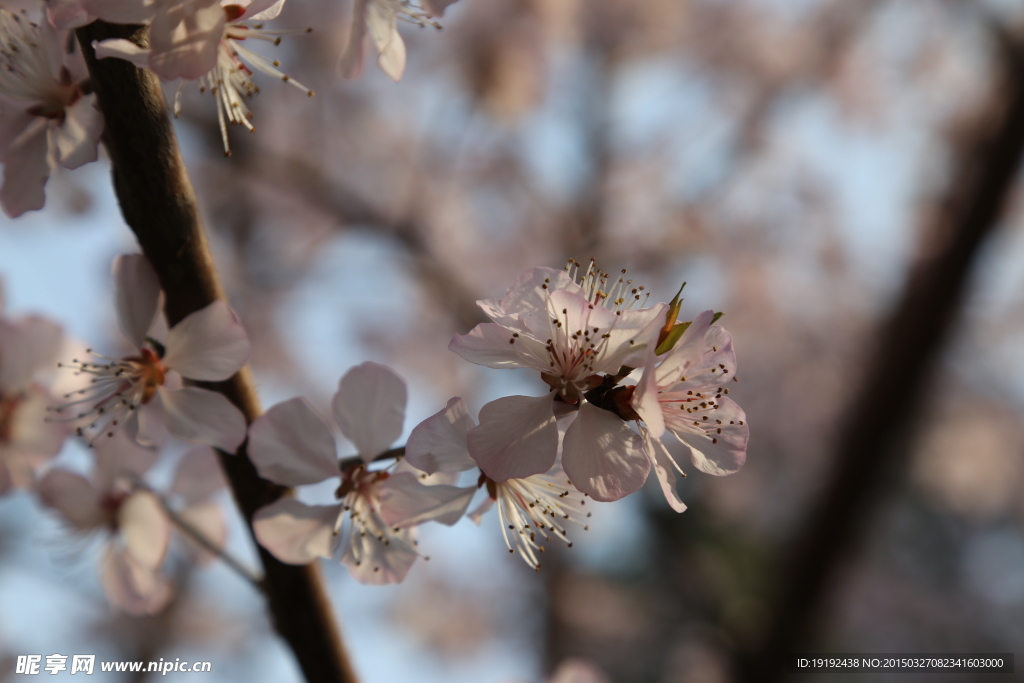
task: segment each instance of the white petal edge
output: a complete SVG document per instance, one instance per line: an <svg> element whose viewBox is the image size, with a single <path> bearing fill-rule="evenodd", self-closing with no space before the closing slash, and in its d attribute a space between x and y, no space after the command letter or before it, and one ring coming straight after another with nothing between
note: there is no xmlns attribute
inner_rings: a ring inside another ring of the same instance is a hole
<svg viewBox="0 0 1024 683"><path fill-rule="evenodd" d="M366 362L349 370L339 381L339 387L332 400L333 414L342 432L353 444L364 461L369 462L382 453L401 436L404 421L407 392L405 382L389 368L373 362Z"/></svg>
<svg viewBox="0 0 1024 683"><path fill-rule="evenodd" d="M335 550L336 537L333 531L335 522L342 511L341 506L308 506L288 496L259 510L254 517L253 524L254 535L259 543L280 561L297 565L308 564L319 557L330 558Z"/></svg>
<svg viewBox="0 0 1024 683"><path fill-rule="evenodd" d="M254 421L250 428L248 450L250 458L262 478L287 486L295 486L317 483L333 477L340 476L334 439L327 425L303 398L298 397L275 405Z"/></svg>

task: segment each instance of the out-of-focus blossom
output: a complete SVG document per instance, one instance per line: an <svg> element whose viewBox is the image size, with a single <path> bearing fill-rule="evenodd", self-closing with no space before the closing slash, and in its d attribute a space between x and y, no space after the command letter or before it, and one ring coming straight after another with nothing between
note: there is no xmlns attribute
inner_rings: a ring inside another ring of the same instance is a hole
<svg viewBox="0 0 1024 683"><path fill-rule="evenodd" d="M165 429L173 436L186 441L210 445L232 453L246 437L245 417L222 394L196 387L181 387L181 378L202 381L219 381L228 379L244 366L249 354L249 341L237 315L221 300L187 316L167 332L166 339L161 341L150 336L157 319L160 291L156 276L146 257L139 255L123 255L115 259L113 267L120 327L126 339L139 349L137 354L118 359L97 355L101 362L74 359L70 365L80 375L89 378L89 385L63 396L71 402L51 408L61 419L79 423L77 434L89 437L92 445L104 434L110 436L122 428L135 440L152 441Z"/></svg>
<svg viewBox="0 0 1024 683"><path fill-rule="evenodd" d="M163 79L198 80L201 91L209 91L215 99L225 154L230 155L227 124L239 124L253 132L252 115L245 100L260 91L250 78L258 71L291 84L311 96L315 93L278 69L281 63L250 50L242 43L246 40L265 40L279 45L281 35L311 31L267 30L262 22L277 18L286 0L259 0L246 4L213 0L184 0L160 5L150 27L150 46L147 50L126 39L108 39L95 44L97 57L119 57L153 71ZM180 115L182 87L178 88L174 105L175 116Z"/></svg>
<svg viewBox="0 0 1024 683"><path fill-rule="evenodd" d="M330 428L301 397L275 405L251 425L248 453L262 477L286 486L313 484L338 476L342 478L335 494L339 504L312 507L287 496L257 512L253 526L258 541L281 561L296 564L308 563L318 557L331 558L338 555L354 577L365 584L401 583L418 555L412 526L431 520L450 525L462 517L474 491L445 484L424 486L413 472L367 469L401 435L406 399L406 384L387 367L367 362L350 370L341 380L332 402L333 414L343 434L355 445L362 462L341 469Z"/></svg>
<svg viewBox="0 0 1024 683"><path fill-rule="evenodd" d="M91 479L63 469L50 469L38 484L38 493L44 505L54 510L73 530L87 534L103 534L105 547L101 559L101 583L110 601L124 611L134 614L149 614L157 612L165 605L171 594L171 587L158 571L169 543L169 524L154 493L136 487L135 482L153 463L155 452L142 449L121 434L98 444L96 449L97 463Z"/></svg>
<svg viewBox="0 0 1024 683"><path fill-rule="evenodd" d="M716 314L709 310L697 316L687 328L673 348L660 358L652 351L649 355L642 376L633 393L631 405L646 427L641 427L645 448L670 506L680 512L686 509L676 491L676 478L683 472L660 439L668 430L689 448L694 466L707 474L726 475L738 471L745 462L749 431L744 411L727 396L729 389L725 386L736 378L736 359L731 335L721 326L712 324Z"/></svg>
<svg viewBox="0 0 1024 683"><path fill-rule="evenodd" d="M22 488L32 485L37 468L58 454L62 448L67 432L66 426L45 422L47 406L52 403L52 396L36 379L43 370L52 369L56 364L64 333L57 324L43 318L32 316L16 319L3 317L3 301L0 297L0 493L5 493L13 487Z"/></svg>
<svg viewBox="0 0 1024 683"><path fill-rule="evenodd" d="M496 482L484 473L480 474L479 485L486 487L487 499L470 515L478 524L484 513L496 504L503 537L511 553L518 549L525 562L536 570L540 568L538 553L545 551L539 540L550 541L554 536L573 546L567 535L565 523L569 521L582 525L590 513L583 513L584 496L572 485L557 462L549 472ZM428 418L413 430L406 447L406 458L411 465L428 473L465 471L475 468L477 464L467 446L467 436L475 425L462 399L457 397L449 400L446 408Z"/></svg>
<svg viewBox="0 0 1024 683"><path fill-rule="evenodd" d="M399 19L421 26L442 27L430 17L441 16L446 8L456 0L425 0L422 7L418 7L409 0L355 0L349 38L341 59L340 69L343 77L351 79L360 77L364 64L364 55L368 47L367 43L371 43L378 53L378 64L383 72L396 82L400 80L405 68L407 55L404 43L397 29Z"/></svg>
<svg viewBox="0 0 1024 683"><path fill-rule="evenodd" d="M576 487L599 501L613 501L641 488L651 468L640 437L611 408L618 397L627 401L625 393L605 392L604 399L613 403L596 406L587 399L588 392L620 381L623 370L639 366L656 343L668 305L634 309L644 299L643 290L622 277L615 278L596 269L593 263L575 279L578 266L573 260L565 272L540 267L526 271L512 284L503 300L482 300L477 303L494 322L481 324L465 335L456 335L448 347L468 361L494 368L530 368L538 371L552 390L548 396L537 398L518 396L503 397L482 407L479 426L468 433L469 450L486 475L497 482L544 473L553 467L558 446L557 413L578 410L578 417L566 430L561 464Z"/></svg>
<svg viewBox="0 0 1024 683"><path fill-rule="evenodd" d="M27 211L43 208L45 201L45 185L51 173L59 166L74 169L97 158L97 147L103 126L102 116L96 105L96 95L83 93L83 82L87 76L80 52L64 55L67 33L54 30L46 21L37 24L28 20L25 15L0 9L0 161L4 166L4 178L0 193L0 205L8 216L16 217Z"/></svg>
<svg viewBox="0 0 1024 683"><path fill-rule="evenodd" d="M548 683L608 683L607 677L596 667L588 662L578 659L565 659L559 666L550 678Z"/></svg>
<svg viewBox="0 0 1024 683"><path fill-rule="evenodd" d="M181 507L175 509L175 514L186 524L197 532L214 547L222 549L227 539L228 528L221 506L212 498L226 486L223 473L213 450L207 447L196 447L186 452L178 463L170 491L171 496L180 501ZM181 538L185 540L189 551L195 561L204 565L215 558L207 548L201 547L189 533L180 533Z"/></svg>

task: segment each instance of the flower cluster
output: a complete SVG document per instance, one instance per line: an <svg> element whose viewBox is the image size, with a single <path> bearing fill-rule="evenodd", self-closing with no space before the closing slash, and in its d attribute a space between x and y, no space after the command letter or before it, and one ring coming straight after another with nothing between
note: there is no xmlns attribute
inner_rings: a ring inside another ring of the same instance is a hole
<svg viewBox="0 0 1024 683"><path fill-rule="evenodd" d="M685 322L677 322L682 299L650 305L646 291L625 277L573 262L563 271L536 267L519 276L503 298L478 302L491 321L453 338L450 348L467 360L494 368L527 368L539 373L545 396L507 396L483 405L476 421L460 396L412 428L405 446L394 446L403 432L408 388L391 369L367 361L342 376L327 421L302 397L278 403L247 426L242 414L220 393L185 383L227 380L248 361L249 341L237 317L224 302L215 302L168 328L160 313L162 294L156 274L143 255L122 255L113 264L118 320L131 352L60 363L79 384L55 399L37 380L61 350L61 330L40 318L0 319L0 486L30 488L77 533L102 538L101 582L111 601L129 612L150 613L163 607L173 590L161 571L174 528L178 530L193 561L224 558L225 521L211 497L222 484L211 446L230 458L247 439L247 454L260 476L289 489L332 481L333 501L314 505L289 493L254 513L253 528L257 541L280 561L296 564L337 557L357 581L372 584L400 583L420 556L416 528L431 521L451 526L467 515L476 523L493 507L507 548L537 570L548 542L557 539L571 547L577 530L586 530L593 501L611 502L638 490L653 469L671 509L686 510L676 488L682 469L663 438L670 433L689 450L693 466L712 475L728 475L743 466L749 432L744 413L728 396L737 369L732 340L710 309ZM163 495L144 481L161 448L176 439L199 445L182 457L173 485ZM89 476L49 465L71 428L92 448L95 464ZM338 457L335 433L354 444L355 456Z"/></svg>

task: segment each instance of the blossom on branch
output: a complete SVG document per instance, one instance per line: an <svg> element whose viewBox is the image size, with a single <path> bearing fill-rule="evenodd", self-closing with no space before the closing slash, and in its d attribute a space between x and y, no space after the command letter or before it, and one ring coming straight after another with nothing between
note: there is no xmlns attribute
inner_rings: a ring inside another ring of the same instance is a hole
<svg viewBox="0 0 1024 683"><path fill-rule="evenodd" d="M585 495L576 490L557 462L549 471L518 478L513 477L497 481L482 472L477 485L486 489L487 499L470 515L478 524L486 511L496 505L504 540L511 553L518 549L525 562L535 570L541 567L538 554L544 552L544 546L538 542L557 537L572 547L565 524L568 520L586 528L584 520L591 515L583 511ZM410 435L406 448L406 459L413 466L429 474L467 471L476 468L477 463L468 447L468 434L476 426L461 397L451 398L445 408L418 425Z"/></svg>
<svg viewBox="0 0 1024 683"><path fill-rule="evenodd" d="M255 128L250 121L252 114L245 101L260 91L251 78L257 71L291 84L312 97L315 93L279 70L280 63L251 50L244 45L245 40L260 40L279 45L282 35L308 32L312 30L265 30L263 22L275 19L282 10L285 0L256 0L246 4L216 0L171 0L158 5L150 27L150 48L144 48L126 39L109 39L95 43L97 58L117 57L149 69L165 80L184 79L176 94L174 104L175 117L180 114L182 88L186 79L198 81L201 92L209 91L215 100L225 154L230 155L227 124L238 124L253 132Z"/></svg>
<svg viewBox="0 0 1024 683"><path fill-rule="evenodd" d="M56 512L72 530L91 536L100 534L105 546L100 561L101 583L111 603L131 614L151 614L161 610L171 596L171 586L159 571L169 543L170 527L156 494L136 486L136 481L154 462L157 453L138 447L123 435L98 443L96 450L97 462L91 479L64 469L52 469L45 474L38 485L38 493L43 504Z"/></svg>
<svg viewBox="0 0 1024 683"><path fill-rule="evenodd" d="M642 364L649 350L655 348L667 308L663 302L648 308L634 308L646 301L642 289L623 277L615 278L597 269L593 263L583 272L573 260L565 272L542 267L526 271L512 284L503 300L482 300L477 303L493 322L480 324L466 335L456 335L448 347L470 362L494 368L530 368L538 371L552 390L546 397L505 396L482 407L479 426L468 432L468 450L486 475L498 482L548 472L554 465L559 442L556 416L579 410L578 416L565 433L561 464L577 489L600 501L614 501L641 488L651 468L640 437L630 429L619 409L629 403L624 387L614 388L629 370ZM594 390L602 389L600 406L588 399Z"/></svg>
<svg viewBox="0 0 1024 683"><path fill-rule="evenodd" d="M45 21L39 24L30 21L23 15L0 8L0 161L4 166L4 178L0 193L0 206L8 216L16 217L27 211L43 208L45 201L45 185L51 173L59 166L74 169L97 159L97 147L103 126L102 116L96 105L96 95L85 91L86 70L80 53L64 54L68 33L57 31Z"/></svg>
<svg viewBox="0 0 1024 683"><path fill-rule="evenodd" d="M88 437L91 446L104 436L111 437L121 428L134 440L148 442L157 441L165 429L172 436L189 442L205 444L233 453L246 437L245 419L236 407L222 394L195 386L182 386L182 379L205 381L225 381L241 369L249 357L249 340L238 318L225 302L219 300L189 315L169 330L163 340L154 338L161 292L154 272L144 255L121 255L113 264L120 327L126 339L139 351L119 359L93 353L99 361L74 359L68 366L78 375L90 378L86 386L63 396L68 402L51 408L57 419L78 424L77 434Z"/></svg>
<svg viewBox="0 0 1024 683"><path fill-rule="evenodd" d="M248 454L262 477L288 487L301 486L340 477L335 505L311 506L287 496L257 512L252 525L258 541L281 561L294 564L307 564L318 557L331 558L341 555L341 561L359 582L371 584L401 583L418 555L413 526L430 520L452 525L463 515L474 491L445 484L423 485L416 474L396 468L369 470L369 465L401 435L407 393L403 380L386 367L368 362L351 369L341 380L332 402L333 414L343 434L355 445L361 462L344 466L337 460L334 438L329 427L301 397L275 405L251 425Z"/></svg>

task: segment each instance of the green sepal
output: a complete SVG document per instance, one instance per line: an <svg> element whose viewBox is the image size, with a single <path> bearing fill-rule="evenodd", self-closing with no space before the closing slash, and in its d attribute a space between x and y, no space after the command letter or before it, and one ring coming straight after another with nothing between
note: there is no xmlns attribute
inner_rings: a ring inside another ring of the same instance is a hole
<svg viewBox="0 0 1024 683"><path fill-rule="evenodd" d="M673 326L671 330L668 334L658 345L655 351L656 355L661 355L672 349L691 324L688 320L687 322L679 323Z"/></svg>
<svg viewBox="0 0 1024 683"><path fill-rule="evenodd" d="M723 315L724 317L724 312L716 312L713 316L711 323L712 324L713 324L719 320Z"/></svg>

